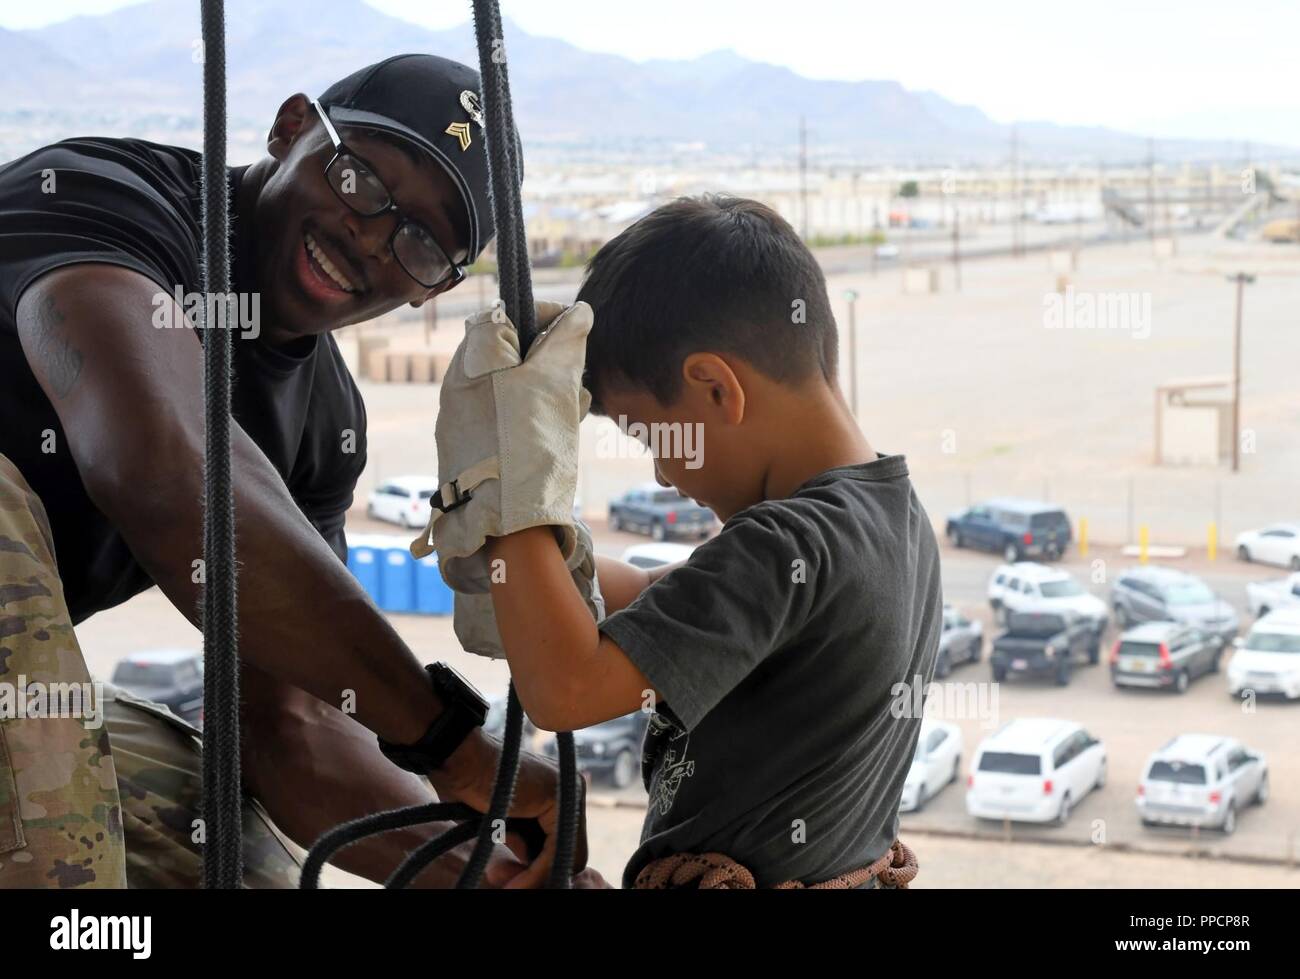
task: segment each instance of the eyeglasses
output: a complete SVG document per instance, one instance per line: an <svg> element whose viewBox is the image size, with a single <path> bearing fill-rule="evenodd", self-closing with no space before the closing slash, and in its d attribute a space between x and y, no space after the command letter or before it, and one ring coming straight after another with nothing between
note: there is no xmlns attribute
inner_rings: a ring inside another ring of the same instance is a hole
<svg viewBox="0 0 1300 979"><path fill-rule="evenodd" d="M458 283L465 278L464 268L451 260L426 226L403 215L393 200L392 196L371 165L345 145L333 125L325 109L313 98L312 104L320 115L336 152L324 170L327 180L337 196L355 212L365 217L375 217L395 211L400 218L387 244L403 270L423 287L434 288L446 282Z"/></svg>

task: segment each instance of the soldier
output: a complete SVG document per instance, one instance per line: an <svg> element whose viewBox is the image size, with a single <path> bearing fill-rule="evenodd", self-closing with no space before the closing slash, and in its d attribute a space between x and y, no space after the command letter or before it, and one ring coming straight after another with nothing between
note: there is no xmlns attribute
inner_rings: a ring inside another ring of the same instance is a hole
<svg viewBox="0 0 1300 979"><path fill-rule="evenodd" d="M234 350L232 461L240 566L239 603L245 782L290 839L306 847L326 829L369 812L431 802L430 782L440 798L486 809L501 745L482 732L482 698L444 671L428 674L345 568L344 520L366 460L365 408L330 331L409 305L416 307L457 285L494 234L476 71L431 55L400 55L353 73L313 100L300 92L283 101L267 136L267 157L229 170L232 271ZM12 550L3 551L6 674L87 681L71 625L156 585L191 622L199 622L203 440L201 320L191 320L189 297L201 291L201 153L134 139L81 137L43 147L0 168L0 452L8 461ZM24 882L61 886L121 886L123 827L129 832L138 773L117 772L102 730L91 736L75 719L4 720L7 762L0 761L0 883L26 864ZM525 753L512 815L536 820L548 834L546 850L533 860L513 837L492 856L488 881L544 882L553 856L557 774L553 762ZM376 837L342 851L340 866L374 880L384 880L411 850L443 827L427 826ZM422 883L449 881L464 853L463 847L426 872Z"/></svg>

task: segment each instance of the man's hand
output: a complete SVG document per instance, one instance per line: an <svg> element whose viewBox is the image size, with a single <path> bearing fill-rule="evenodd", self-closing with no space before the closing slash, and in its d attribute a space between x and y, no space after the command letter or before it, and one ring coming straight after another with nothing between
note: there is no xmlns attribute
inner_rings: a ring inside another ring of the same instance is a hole
<svg viewBox="0 0 1300 979"><path fill-rule="evenodd" d="M455 591L486 593L489 589L489 567L484 549L487 539L538 526L557 527L563 556L569 560L576 546L572 509L577 479L578 426L591 401L581 384L587 337L592 325L591 308L583 302L566 308L554 303L538 303L538 322L545 327L522 360L516 330L499 306L473 316L441 384L439 412L435 428L441 503L445 511L434 507L427 530L412 545L412 553L419 558L436 549L442 576Z"/></svg>
<svg viewBox="0 0 1300 979"><path fill-rule="evenodd" d="M514 834L506 833L505 844L529 866L503 885L509 888L541 887L546 883L555 859L559 811L558 791L559 775L557 764L530 752L521 751L513 803L508 813L509 817L534 819L546 836L542 852L534 856L528 854L523 840ZM486 812L490 805L501 748L500 743L476 728L449 758L443 768L429 774L429 779L441 800L462 802L479 812ZM580 820L575 852L574 873L584 870L587 858L585 800L580 796L579 805ZM504 862L494 873L495 883L500 884L501 876L512 869Z"/></svg>

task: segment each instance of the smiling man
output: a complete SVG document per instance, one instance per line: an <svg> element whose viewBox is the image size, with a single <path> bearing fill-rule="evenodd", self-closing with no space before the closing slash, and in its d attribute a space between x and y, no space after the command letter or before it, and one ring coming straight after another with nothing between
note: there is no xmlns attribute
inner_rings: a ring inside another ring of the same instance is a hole
<svg viewBox="0 0 1300 979"><path fill-rule="evenodd" d="M314 100L299 92L283 102L268 133L266 158L231 170L232 290L259 322L243 324L234 345L233 458L240 568L239 614L244 675L244 780L282 829L304 846L334 824L378 809L429 802L428 785L384 756L425 773L441 797L485 808L499 746L482 734L477 695L446 670L427 673L345 569L344 521L366 458L364 405L330 332L408 304L416 307L452 287L493 236L477 72L430 55L400 55L352 74ZM0 459L0 632L0 681L44 672L81 681L85 671L71 626L156 584L192 622L199 622L203 445L201 329L158 329L159 324L193 326L173 297L201 292L201 153L134 139L82 137L47 146L0 168ZM122 833L111 799L111 728L106 742L0 720L0 813L0 882L113 885L110 866L78 852L72 873L64 854L32 853L45 832L64 846L91 825L87 846L95 858ZM380 881L437 827L426 827L351 847L339 861L349 870ZM527 756L514 813L552 826L556 772L549 763ZM80 813L52 790L50 771L74 765L93 773L96 789L82 798L99 816ZM488 877L522 883L544 879L551 845L527 870L501 847ZM464 857L462 849L428 872L423 883L445 883ZM336 708L354 697L355 721Z"/></svg>

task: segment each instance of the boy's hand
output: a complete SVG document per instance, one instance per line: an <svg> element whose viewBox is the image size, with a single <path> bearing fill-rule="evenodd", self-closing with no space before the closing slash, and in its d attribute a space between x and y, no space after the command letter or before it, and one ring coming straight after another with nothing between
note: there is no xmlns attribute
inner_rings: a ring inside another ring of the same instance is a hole
<svg viewBox="0 0 1300 979"><path fill-rule="evenodd" d="M489 566L483 547L488 537L504 536L530 527L550 525L560 528L560 545L567 561L573 555L576 543L572 511L577 479L578 427L590 404L590 396L581 386L587 335L593 323L591 308L584 302L565 308L555 303L538 303L537 319L544 329L521 362L517 332L499 305L471 317L441 386L439 413L435 430L438 454L440 499L444 508L468 498L466 502L444 512L435 507L424 535L412 544L412 553L421 557L436 549L443 577L454 590L484 593L489 589Z"/></svg>
<svg viewBox="0 0 1300 979"><path fill-rule="evenodd" d="M454 612L453 625L457 639L466 651L492 658L505 659L506 655L500 635L491 594L455 592L454 597ZM596 563L590 531L583 521L575 520L576 544L572 555L566 563L574 583L595 620L599 623L605 616L605 603L597 577Z"/></svg>

